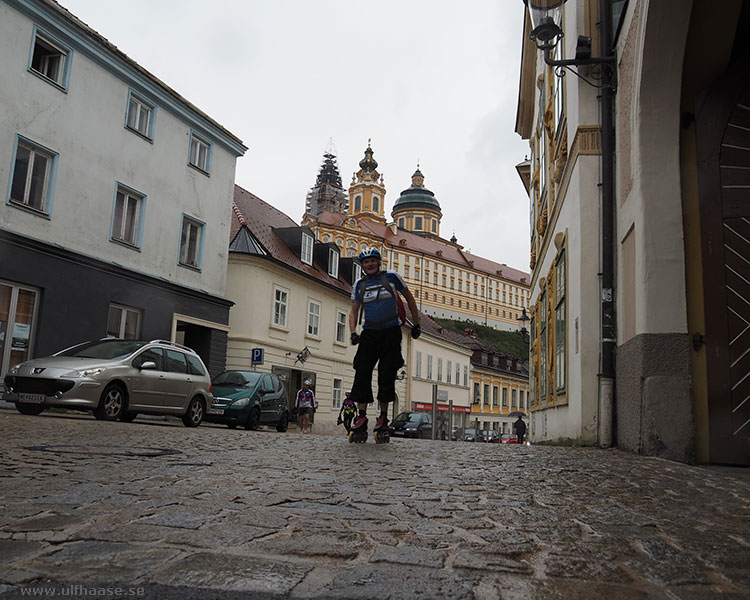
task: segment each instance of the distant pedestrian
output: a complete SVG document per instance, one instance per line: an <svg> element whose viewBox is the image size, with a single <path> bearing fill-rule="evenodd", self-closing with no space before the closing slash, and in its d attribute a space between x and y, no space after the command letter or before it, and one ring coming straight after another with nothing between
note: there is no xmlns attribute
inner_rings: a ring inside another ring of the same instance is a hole
<svg viewBox="0 0 750 600"><path fill-rule="evenodd" d="M314 393L310 388L311 384L311 380L307 379L303 381L303 387L297 393L295 405L298 411L300 429L301 433L310 433L311 429L310 419L313 411L317 408L318 404L315 398Z"/></svg>
<svg viewBox="0 0 750 600"><path fill-rule="evenodd" d="M524 437L527 430L527 426L520 415L517 420L513 426L515 432L517 436L518 444L524 444Z"/></svg>
<svg viewBox="0 0 750 600"><path fill-rule="evenodd" d="M351 399L349 391L345 392L345 397L337 419L337 424L344 424L347 434L351 431L351 424L357 410L356 403Z"/></svg>

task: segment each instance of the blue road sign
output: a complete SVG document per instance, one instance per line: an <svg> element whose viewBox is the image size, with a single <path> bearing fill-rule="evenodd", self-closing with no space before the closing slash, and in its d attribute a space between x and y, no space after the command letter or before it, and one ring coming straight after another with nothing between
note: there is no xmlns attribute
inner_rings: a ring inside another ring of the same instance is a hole
<svg viewBox="0 0 750 600"><path fill-rule="evenodd" d="M263 348L253 348L251 351L251 365L262 365L264 358L264 352Z"/></svg>

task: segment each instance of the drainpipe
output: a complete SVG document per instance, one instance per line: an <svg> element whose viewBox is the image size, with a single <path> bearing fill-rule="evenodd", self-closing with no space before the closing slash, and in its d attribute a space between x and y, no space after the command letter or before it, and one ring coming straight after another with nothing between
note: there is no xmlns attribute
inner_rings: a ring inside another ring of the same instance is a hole
<svg viewBox="0 0 750 600"><path fill-rule="evenodd" d="M614 76L612 85L602 87L600 97L602 136L601 175L601 243L602 249L601 262L601 308L599 402L598 442L601 447L610 447L614 442L614 436L616 412L615 395L615 365L616 329L614 271L614 170L615 136L613 115L614 97ZM600 51L602 56L613 56L611 0L600 0ZM611 67L616 74L617 66L615 62Z"/></svg>

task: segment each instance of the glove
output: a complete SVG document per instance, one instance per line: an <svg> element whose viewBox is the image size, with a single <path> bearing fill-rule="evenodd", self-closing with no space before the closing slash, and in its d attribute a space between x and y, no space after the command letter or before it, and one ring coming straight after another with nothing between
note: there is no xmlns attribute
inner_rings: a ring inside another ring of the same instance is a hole
<svg viewBox="0 0 750 600"><path fill-rule="evenodd" d="M355 345L359 344L360 340L360 336L357 332L352 332L350 337L352 346L353 345Z"/></svg>
<svg viewBox="0 0 750 600"><path fill-rule="evenodd" d="M418 324L412 326L411 333L411 337L414 339L418 339L421 334L421 326Z"/></svg>

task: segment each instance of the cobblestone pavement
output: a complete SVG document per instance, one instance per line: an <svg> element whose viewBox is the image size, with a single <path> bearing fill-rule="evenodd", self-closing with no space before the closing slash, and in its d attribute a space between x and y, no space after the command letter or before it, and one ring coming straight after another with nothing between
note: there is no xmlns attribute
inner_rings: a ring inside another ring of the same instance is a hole
<svg viewBox="0 0 750 600"><path fill-rule="evenodd" d="M209 425L190 430L175 422L139 420L131 424L98 422L87 416L45 414L32 418L2 409L2 466L0 470L0 599L40 596L96 597L122 595L151 598L355 598L359 599L636 598L750 598L750 478L746 469L696 467L609 450L400 440L384 445L347 443L345 437L237 430Z"/></svg>

